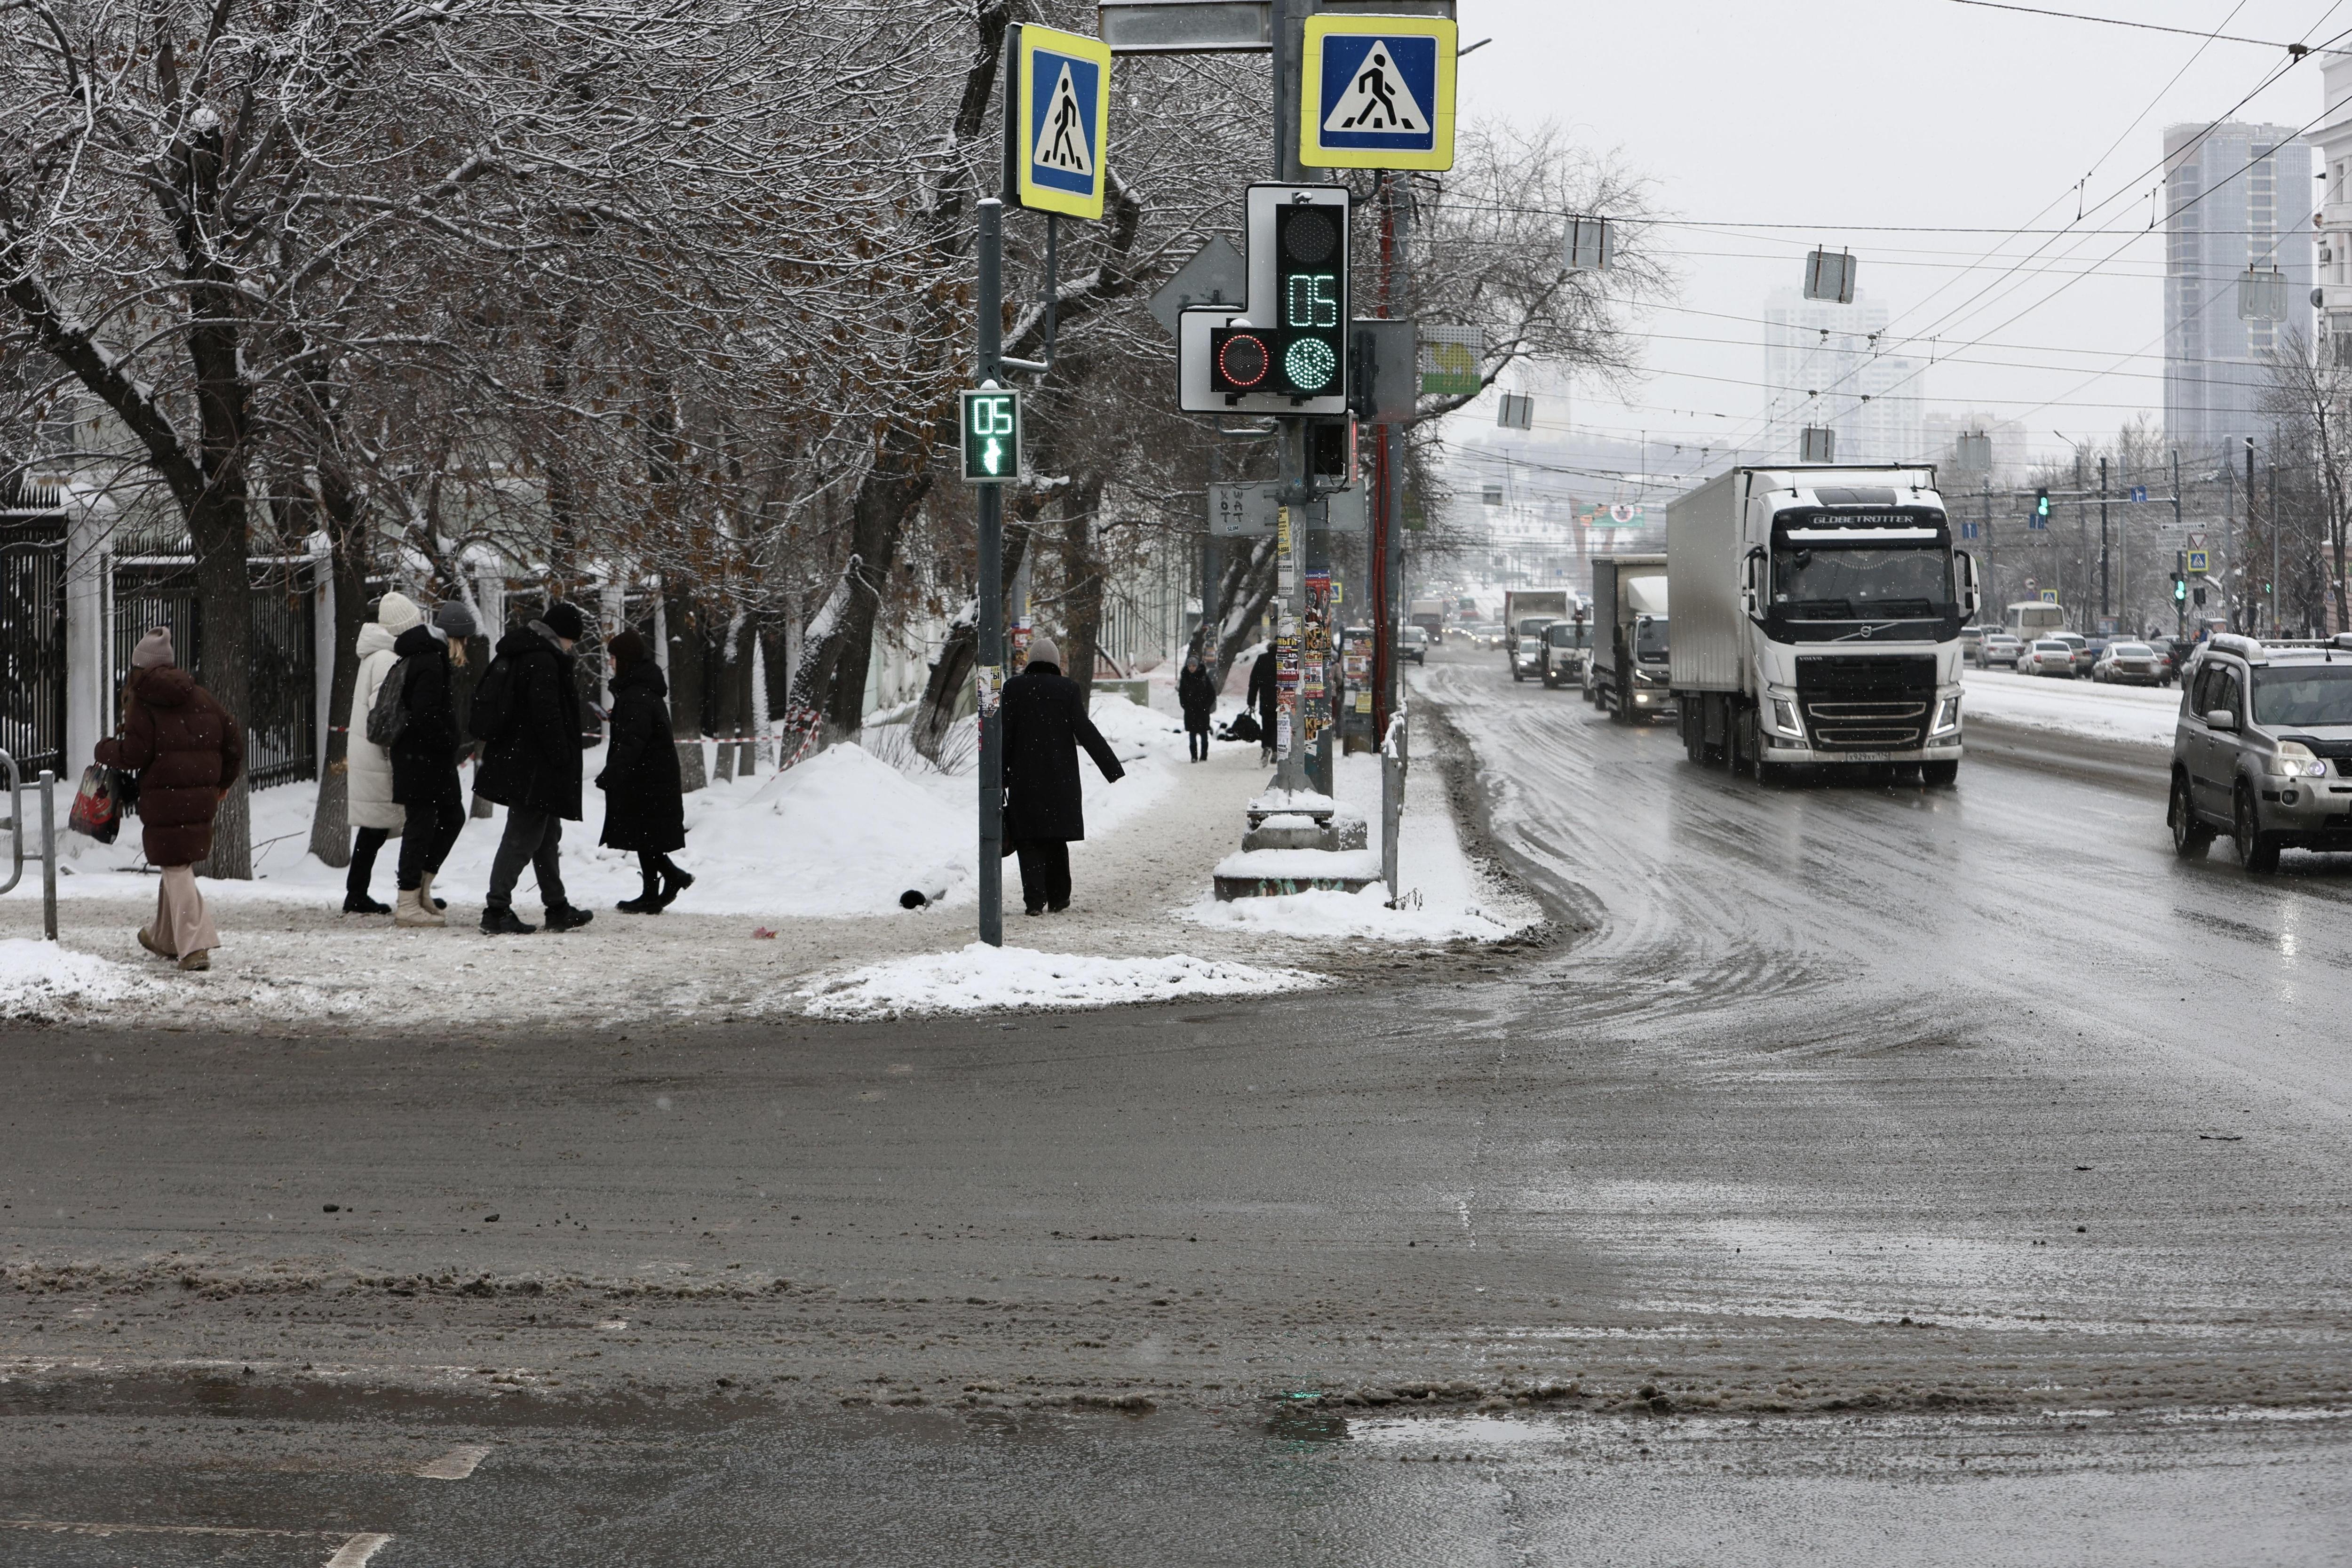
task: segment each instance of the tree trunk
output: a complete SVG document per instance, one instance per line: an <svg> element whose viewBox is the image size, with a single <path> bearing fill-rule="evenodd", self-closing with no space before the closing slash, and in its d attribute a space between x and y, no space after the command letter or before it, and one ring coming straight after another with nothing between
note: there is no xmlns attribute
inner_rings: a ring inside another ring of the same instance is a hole
<svg viewBox="0 0 2352 1568"><path fill-rule="evenodd" d="M824 677L823 685L803 687L796 678L794 689L807 693L798 700L824 713L828 741L856 734L862 728L864 695L869 669L873 633L884 589L895 563L908 521L925 500L932 483L929 446L924 432L899 424L885 432L876 460L861 483L853 505L851 538L852 563L843 581L853 589L839 604L840 614L825 637L833 656L820 666ZM805 651L802 664L811 666Z"/></svg>
<svg viewBox="0 0 2352 1568"><path fill-rule="evenodd" d="M803 635L801 653L790 687L789 708L816 712L821 731L817 743L820 749L857 731L837 730L827 696L842 679L841 668L851 645L854 605L865 595L862 561L855 553L848 558L834 587ZM861 647L870 645L872 616L864 616L865 633ZM862 710L863 666L862 659L855 704Z"/></svg>
<svg viewBox="0 0 2352 1568"><path fill-rule="evenodd" d="M1096 520L1106 481L1098 473L1065 490L1061 498L1062 518L1061 561L1064 583L1062 602L1064 675L1078 684L1083 702L1089 706L1097 666L1104 595L1103 568L1096 548Z"/></svg>
<svg viewBox="0 0 2352 1568"><path fill-rule="evenodd" d="M1252 641L1258 622L1273 596L1276 574L1276 541L1266 538L1256 541L1248 551L1231 550L1226 554L1214 616L1217 631L1213 648L1219 679L1223 680L1239 651Z"/></svg>
<svg viewBox="0 0 2352 1568"><path fill-rule="evenodd" d="M329 567L333 591L333 657L329 709L330 726L310 835L310 852L326 865L340 868L349 865L351 846L348 818L348 738L344 729L356 681L356 639L363 621L366 557L354 499L340 473L323 463L319 469L321 519L330 546Z"/></svg>
<svg viewBox="0 0 2352 1568"><path fill-rule="evenodd" d="M190 520L202 637L194 677L249 733L249 657L252 609L247 562L243 468L239 467L222 476ZM226 879L251 879L250 773L241 773L215 813L211 856L197 868L200 875Z"/></svg>
<svg viewBox="0 0 2352 1568"><path fill-rule="evenodd" d="M976 676L978 655L977 600L952 623L939 660L933 666L921 705L909 731L918 752L937 765L940 760L941 749L965 691ZM1031 532L1027 527L1008 527L1004 531L1002 579L1004 588L1002 626L1010 626L1013 617L1013 584L1017 579Z"/></svg>
<svg viewBox="0 0 2352 1568"><path fill-rule="evenodd" d="M706 673L709 638L703 610L678 574L665 572L663 581L672 725L680 760L683 793L693 793L705 787L707 780L702 745Z"/></svg>
<svg viewBox="0 0 2352 1568"><path fill-rule="evenodd" d="M715 717L714 732L719 738L715 762L716 779L726 781L751 771L751 760L744 754L740 737L749 731L751 710L751 674L750 631L747 618L738 614L717 634L712 654Z"/></svg>

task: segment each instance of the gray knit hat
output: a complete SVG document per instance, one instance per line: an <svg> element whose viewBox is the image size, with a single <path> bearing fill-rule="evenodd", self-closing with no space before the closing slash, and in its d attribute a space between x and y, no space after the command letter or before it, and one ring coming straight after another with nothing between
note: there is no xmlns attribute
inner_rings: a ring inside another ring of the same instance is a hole
<svg viewBox="0 0 2352 1568"><path fill-rule="evenodd" d="M446 600L438 605L433 614L433 624L452 639L463 640L475 635L478 628L478 622L472 609L460 600Z"/></svg>
<svg viewBox="0 0 2352 1568"><path fill-rule="evenodd" d="M143 669L173 665L177 662L169 627L158 626L146 633L134 647L131 660L133 669Z"/></svg>
<svg viewBox="0 0 2352 1568"><path fill-rule="evenodd" d="M1057 646L1051 637L1041 633L1032 638L1026 652L1027 666L1050 665L1058 669L1061 666L1061 656Z"/></svg>

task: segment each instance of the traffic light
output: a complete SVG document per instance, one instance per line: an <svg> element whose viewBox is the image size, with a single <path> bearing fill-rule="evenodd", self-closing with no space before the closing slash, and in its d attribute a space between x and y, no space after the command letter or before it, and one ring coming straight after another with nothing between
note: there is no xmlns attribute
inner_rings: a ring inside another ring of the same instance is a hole
<svg viewBox="0 0 2352 1568"><path fill-rule="evenodd" d="M2049 495L2046 487L2037 489L2030 527L2035 529L2045 529L2051 513Z"/></svg>
<svg viewBox="0 0 2352 1568"><path fill-rule="evenodd" d="M1192 410L1202 395L1221 410L1282 415L1342 415L1349 410L1351 391L1350 359L1354 324L1350 321L1349 192L1339 185L1256 185L1247 191L1247 307L1242 311L1223 308L1216 317L1180 329L1180 405Z"/></svg>
<svg viewBox="0 0 2352 1568"><path fill-rule="evenodd" d="M1021 477L1021 420L1020 395L1017 390L991 387L961 393L960 443L963 480L977 484L1011 482Z"/></svg>
<svg viewBox="0 0 2352 1568"><path fill-rule="evenodd" d="M1357 430L1355 419L1349 418L1316 422L1308 426L1309 472L1318 493L1345 489L1355 483L1357 465Z"/></svg>
<svg viewBox="0 0 2352 1568"><path fill-rule="evenodd" d="M2186 602L2188 590L2185 579L2181 574L2176 573L2173 577L2174 597L2177 604Z"/></svg>

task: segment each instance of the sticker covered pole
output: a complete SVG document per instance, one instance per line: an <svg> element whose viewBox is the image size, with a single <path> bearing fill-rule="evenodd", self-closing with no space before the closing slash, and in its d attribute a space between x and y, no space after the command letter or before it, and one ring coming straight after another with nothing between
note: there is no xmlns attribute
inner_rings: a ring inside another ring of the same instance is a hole
<svg viewBox="0 0 2352 1568"><path fill-rule="evenodd" d="M985 944L1003 946L1003 741L998 709L1003 677L1003 492L1001 484L982 483L977 494L978 568L977 690L980 739L979 793L979 856L980 938ZM993 197L978 204L978 374L983 389L997 386L1002 372L1002 290L1003 203Z"/></svg>

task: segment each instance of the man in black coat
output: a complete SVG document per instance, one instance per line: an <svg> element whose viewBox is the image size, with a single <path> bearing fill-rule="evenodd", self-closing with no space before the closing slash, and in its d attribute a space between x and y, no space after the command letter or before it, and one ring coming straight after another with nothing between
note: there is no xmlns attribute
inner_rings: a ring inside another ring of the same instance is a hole
<svg viewBox="0 0 2352 1568"><path fill-rule="evenodd" d="M1124 769L1086 712L1084 696L1076 683L1061 674L1057 646L1043 635L1031 642L1025 669L1004 684L1000 710L1006 796L1003 834L1018 856L1025 912L1032 916L1067 910L1072 895L1068 842L1085 837L1076 747L1083 744L1108 782L1121 779Z"/></svg>
<svg viewBox="0 0 2352 1568"><path fill-rule="evenodd" d="M1206 668L1202 655L1196 652L1190 655L1178 680L1177 694L1185 721L1191 761L1197 762L1207 759L1212 722L1217 697L1217 683Z"/></svg>
<svg viewBox="0 0 2352 1568"><path fill-rule="evenodd" d="M619 902L617 910L633 914L660 914L694 879L669 859L668 853L685 844L681 772L669 713L666 679L636 631L625 627L606 646L614 664L606 765L595 782L607 796L601 845L636 852L644 889L639 898Z"/></svg>
<svg viewBox="0 0 2352 1568"><path fill-rule="evenodd" d="M467 819L457 771L464 742L453 694L452 646L462 658L463 640L473 629L472 613L458 602L441 605L431 621L408 628L395 641L404 724L388 747L394 802L405 808L406 821L398 864L395 926L444 926L446 919L431 886Z"/></svg>
<svg viewBox="0 0 2352 1568"><path fill-rule="evenodd" d="M570 904L562 879L560 859L562 821L582 818L583 752L595 738L583 733L572 649L586 629L579 608L559 600L551 602L539 618L506 633L483 684L503 679L509 694L503 725L479 737L488 743L475 783L478 795L509 807L505 830L494 860L481 930L489 934L527 934L538 929L520 921L512 911L512 892L526 862L534 868L550 930L562 931L588 924L593 915ZM478 688L474 719L487 723Z"/></svg>
<svg viewBox="0 0 2352 1568"><path fill-rule="evenodd" d="M1258 709L1261 730L1262 763L1270 763L1274 758L1276 739L1276 723L1278 704L1276 658L1273 643L1269 641L1252 666L1245 704Z"/></svg>

